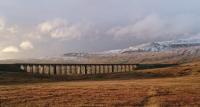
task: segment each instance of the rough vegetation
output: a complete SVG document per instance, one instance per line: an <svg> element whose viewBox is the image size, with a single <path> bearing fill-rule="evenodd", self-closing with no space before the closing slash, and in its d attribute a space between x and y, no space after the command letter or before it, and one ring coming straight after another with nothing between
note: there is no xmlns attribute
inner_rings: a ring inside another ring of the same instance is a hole
<svg viewBox="0 0 200 107"><path fill-rule="evenodd" d="M29 74L17 73L14 74L10 73L0 73L0 105L3 107L8 107L13 106L20 107L24 106L29 107L62 106L114 106L118 107L125 106L145 106L156 107L163 106L161 107L194 106L200 106L200 62L194 62L192 63L184 64L176 66L171 67L154 69L140 70L134 72L126 73L120 73L104 75L101 75L98 80L91 79L87 79L83 81L79 80L75 81L54 81L47 79L42 79L37 77L33 77Z"/></svg>

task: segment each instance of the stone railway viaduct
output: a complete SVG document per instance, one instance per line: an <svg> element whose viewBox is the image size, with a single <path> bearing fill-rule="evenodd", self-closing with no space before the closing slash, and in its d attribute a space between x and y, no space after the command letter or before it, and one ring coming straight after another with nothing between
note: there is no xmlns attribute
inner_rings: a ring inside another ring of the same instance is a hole
<svg viewBox="0 0 200 107"><path fill-rule="evenodd" d="M137 65L135 64L18 64L18 65L22 71L29 72L29 73L45 75L54 76L72 75L80 75L97 74L113 73L116 72L127 72L134 71L137 67Z"/></svg>
<svg viewBox="0 0 200 107"><path fill-rule="evenodd" d="M121 72L131 72L140 69L144 69L157 68L170 66L177 65L175 64L46 64L28 63L17 63L15 64L0 64L0 71L12 71L17 72L19 71L26 72L39 75L48 76L67 76L82 75L99 74L105 74Z"/></svg>

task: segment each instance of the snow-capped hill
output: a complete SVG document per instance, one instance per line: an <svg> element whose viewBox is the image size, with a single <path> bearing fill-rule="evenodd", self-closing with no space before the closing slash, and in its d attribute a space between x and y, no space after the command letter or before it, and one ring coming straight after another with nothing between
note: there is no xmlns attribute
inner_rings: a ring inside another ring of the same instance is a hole
<svg viewBox="0 0 200 107"><path fill-rule="evenodd" d="M122 52L122 49L115 49L117 50L112 50L101 52L98 53L100 54L117 54Z"/></svg>
<svg viewBox="0 0 200 107"><path fill-rule="evenodd" d="M128 48L124 49L112 50L104 52L105 53L123 53L138 52L156 52L170 50L172 49L185 48L196 46L200 46L200 39L181 39L179 40L166 41L160 42L155 42L143 44L135 46L132 46Z"/></svg>
<svg viewBox="0 0 200 107"><path fill-rule="evenodd" d="M200 61L200 37L199 39L197 38L193 39L189 38L191 39L184 39L168 41L156 42L148 43L135 46L132 46L128 48L122 49L113 50L101 52L79 53L67 53L63 55L62 56L63 60L59 61L57 60L53 62L66 62L75 63L73 62L80 63L183 63L193 61Z"/></svg>
<svg viewBox="0 0 200 107"><path fill-rule="evenodd" d="M136 46L130 47L126 49L123 49L122 53L128 51L135 51L140 52L143 51L141 52L148 51L155 51L153 52L157 51L160 51L167 48L169 46L161 44L157 42L152 42L154 43L149 43Z"/></svg>

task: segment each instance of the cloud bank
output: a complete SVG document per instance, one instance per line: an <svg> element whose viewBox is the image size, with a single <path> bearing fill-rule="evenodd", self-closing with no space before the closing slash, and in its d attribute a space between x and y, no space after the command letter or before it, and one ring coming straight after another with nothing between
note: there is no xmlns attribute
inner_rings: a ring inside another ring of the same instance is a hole
<svg viewBox="0 0 200 107"><path fill-rule="evenodd" d="M51 20L40 23L37 28L39 33L41 34L39 35L43 35L50 36L52 38L59 39L70 40L75 39L79 39L83 36L84 36L86 32L90 29L90 25L86 24L78 23L70 23L63 19L53 19L55 20Z"/></svg>
<svg viewBox="0 0 200 107"><path fill-rule="evenodd" d="M7 53L15 53L19 52L19 49L17 47L13 46L7 46L9 47L5 47L3 50L2 48L2 52Z"/></svg>
<svg viewBox="0 0 200 107"><path fill-rule="evenodd" d="M30 41L24 41L19 45L20 47L21 48L25 50L29 50L34 48L34 47Z"/></svg>
<svg viewBox="0 0 200 107"><path fill-rule="evenodd" d="M38 22L31 26L26 27L6 22L5 18L0 18L0 41L1 39L0 48L0 54L3 53L22 54L22 53L26 54L30 56L41 56L51 54L61 54L72 51L74 52L86 50L93 51L99 51L113 49L123 48L142 43L149 42L170 40L175 39L197 37L199 38L200 32L200 25L196 24L200 22L200 16L196 14L183 14L171 16L165 16L157 14L148 14L125 22L121 24L118 23L114 24L112 23L100 24L93 22L94 23L78 22L71 22L66 19L62 18L57 18Z"/></svg>
<svg viewBox="0 0 200 107"><path fill-rule="evenodd" d="M127 37L131 39L137 39L140 41L147 40L147 39L151 40L149 42L153 41L157 39L157 40L162 39L160 40L182 38L190 37L199 33L200 27L197 23L199 23L200 21L200 17L195 15L179 15L172 17L163 17L155 14L151 14L133 22L124 26L120 26L114 27L109 30L108 29L108 34L112 35L116 38L118 39L122 39Z"/></svg>

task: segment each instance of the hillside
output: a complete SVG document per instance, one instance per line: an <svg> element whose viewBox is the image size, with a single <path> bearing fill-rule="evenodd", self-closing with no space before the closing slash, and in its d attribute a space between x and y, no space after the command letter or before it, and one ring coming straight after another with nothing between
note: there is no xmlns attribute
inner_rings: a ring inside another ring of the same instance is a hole
<svg viewBox="0 0 200 107"><path fill-rule="evenodd" d="M63 58L67 58L72 57L77 59L73 61L78 61L82 63L184 63L189 62L196 61L200 60L199 58L200 54L200 40L198 39L184 39L180 40L166 41L160 42L156 42L138 45L139 46L133 46L128 48L115 50L111 50L103 52L95 53L86 53L88 54L82 53L84 54L79 53L77 57L76 55L78 54L73 54L73 56L68 54L65 54Z"/></svg>

